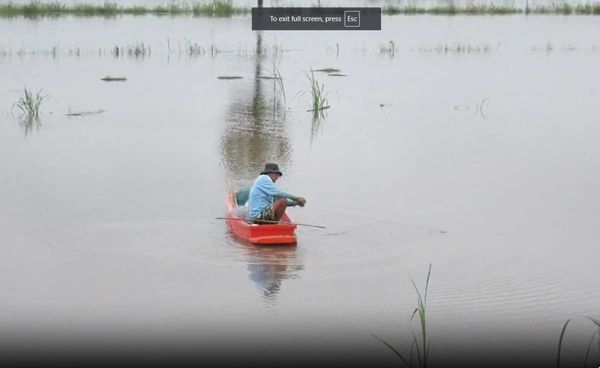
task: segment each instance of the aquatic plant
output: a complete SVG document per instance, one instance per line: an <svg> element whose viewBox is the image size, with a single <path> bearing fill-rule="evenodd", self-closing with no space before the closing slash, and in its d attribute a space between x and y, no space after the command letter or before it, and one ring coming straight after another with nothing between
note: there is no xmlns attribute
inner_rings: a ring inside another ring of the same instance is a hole
<svg viewBox="0 0 600 368"><path fill-rule="evenodd" d="M595 340L598 340L598 349L600 353L600 319L592 317L582 317L591 322L596 326L596 330L592 335L590 339L586 348L586 352L584 358L584 362L583 367L585 368L589 366L588 363L591 351L593 345ZM560 368L562 347L567 327L572 320L570 317L564 324L559 338L557 353L557 368ZM597 366L597 363L590 366Z"/></svg>
<svg viewBox="0 0 600 368"><path fill-rule="evenodd" d="M395 44L391 39L386 46L380 46L380 53L383 54L389 54L390 56L394 56L396 49Z"/></svg>
<svg viewBox="0 0 600 368"><path fill-rule="evenodd" d="M396 354L396 355L407 368L427 368L428 360L430 349L430 345L427 336L427 320L426 316L427 312L427 298L428 288L431 272L431 265L430 263L427 275L424 291L423 293L420 292L415 282L411 279L412 284L417 294L417 306L414 310L410 319L411 323L415 316L418 316L420 331L420 339L412 330L412 342L411 347L407 356L403 355L399 350L389 343L373 334L372 336L382 343Z"/></svg>
<svg viewBox="0 0 600 368"><path fill-rule="evenodd" d="M209 3L196 3L192 6L191 11L194 16L201 16L199 15L209 16L226 17L240 14L244 14L248 13L248 9L234 6L232 0L213 0Z"/></svg>
<svg viewBox="0 0 600 368"><path fill-rule="evenodd" d="M190 6L184 3L172 1L166 5L158 5L153 7L135 6L123 7L114 2L107 1L102 4L93 4L79 3L71 5L65 5L58 2L43 2L39 0L31 0L29 3L17 4L10 2L6 4L0 4L0 16L8 17L21 16L30 17L66 15L87 16L144 15L148 14L159 15L230 16L240 14L245 14L249 12L248 8L234 6L232 0L213 0L209 2L200 2L194 3Z"/></svg>
<svg viewBox="0 0 600 368"><path fill-rule="evenodd" d="M454 3L446 6L426 7L428 8L413 6L412 5L400 7L392 5L382 7L382 14L395 15L399 14L410 15L428 14L433 15L457 15L461 14L468 15L478 15L482 14L497 15L522 13L522 10L518 8L504 7L500 7L492 5L468 5L464 7L457 7Z"/></svg>
<svg viewBox="0 0 600 368"><path fill-rule="evenodd" d="M523 13L526 14L558 14L569 15L573 14L584 15L600 15L600 2L572 5L568 3L553 4L549 6L544 6L530 7L528 2L524 8L503 6L489 5L477 5L471 4L461 7L451 4L445 6L421 7L410 5L401 7L393 5L384 6L382 9L382 14L393 15L401 14L408 15L417 15L421 14L440 15L506 15Z"/></svg>
<svg viewBox="0 0 600 368"><path fill-rule="evenodd" d="M551 42L547 42L547 44L543 46L532 45L530 48L531 48L531 51L542 51L549 52L553 50L554 48L553 44Z"/></svg>
<svg viewBox="0 0 600 368"><path fill-rule="evenodd" d="M443 54L451 53L454 54L460 54L483 53L487 53L492 51L491 45L484 44L486 45L475 45L467 44L455 43L453 44L441 44L434 47L419 47L417 50L420 52L433 52Z"/></svg>
<svg viewBox="0 0 600 368"><path fill-rule="evenodd" d="M127 53L130 57L131 56L138 58L141 57L149 56L151 52L150 46L146 46L143 42L136 44L127 46Z"/></svg>
<svg viewBox="0 0 600 368"><path fill-rule="evenodd" d="M283 79L279 69L276 63L274 61L273 63L272 77L274 84L274 91L279 90L283 99L284 103L286 102L285 87L284 89Z"/></svg>
<svg viewBox="0 0 600 368"><path fill-rule="evenodd" d="M165 5L159 5L155 6L152 10L153 13L161 15L175 15L185 13L189 13L190 9L181 4L174 2L176 1L171 1L169 4Z"/></svg>
<svg viewBox="0 0 600 368"><path fill-rule="evenodd" d="M28 119L39 119L39 115L40 109L42 102L48 97L44 95L43 96L41 88L36 94L24 87L24 92L22 96L13 104L13 108L15 107L21 110L23 116Z"/></svg>
<svg viewBox="0 0 600 368"><path fill-rule="evenodd" d="M118 58L126 55L130 57L139 58L143 58L151 55L151 50L150 46L147 46L143 42L135 44L125 46L121 46L115 45L111 50L112 55L116 58Z"/></svg>
<svg viewBox="0 0 600 368"><path fill-rule="evenodd" d="M178 15L209 16L225 17L250 13L250 9L246 7L235 6L232 0L212 0L208 2L195 2L190 5L184 2L171 1L167 4L148 7L140 5L136 6L121 6L114 2L107 1L102 4L93 4L78 3L71 5L66 5L59 2L43 2L39 0L32 0L28 3L17 3L11 2L0 4L0 17L10 17L21 16L30 17L67 15L86 16L103 16L107 17L121 15L145 15L150 14L159 16L166 15L174 16ZM465 6L458 6L453 3L444 6L422 7L411 5L405 6L387 5L382 8L382 14L393 15L399 14L408 15L428 14L433 15L485 15L530 14L596 15L600 15L600 0L590 3L573 5L566 3L555 4L548 6L530 7L528 3L523 8L491 5L479 5L469 4ZM320 4L313 4L313 6L320 6Z"/></svg>
<svg viewBox="0 0 600 368"><path fill-rule="evenodd" d="M23 126L25 130L25 137L29 134L34 127L38 129L41 125L39 118L40 109L42 102L48 97L42 94L41 88L36 94L24 87L23 95L13 105L13 109L16 107L22 112L18 123Z"/></svg>
<svg viewBox="0 0 600 368"><path fill-rule="evenodd" d="M188 41L187 49L187 55L191 57L195 57L205 55L206 53L206 49L196 43L192 43L191 41Z"/></svg>
<svg viewBox="0 0 600 368"><path fill-rule="evenodd" d="M312 106L312 109L308 110L316 113L329 108L327 97L327 93L324 92L324 84L318 82L314 75L314 71L312 69L311 72L307 77L310 83L310 90Z"/></svg>

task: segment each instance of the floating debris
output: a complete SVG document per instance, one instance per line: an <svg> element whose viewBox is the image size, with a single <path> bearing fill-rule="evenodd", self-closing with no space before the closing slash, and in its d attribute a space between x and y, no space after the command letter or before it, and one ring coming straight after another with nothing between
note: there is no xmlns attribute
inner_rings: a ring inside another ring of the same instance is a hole
<svg viewBox="0 0 600 368"><path fill-rule="evenodd" d="M85 111L77 112L70 112L65 115L67 116L77 116L94 115L102 113L106 111L107 110L102 109L98 109L98 110Z"/></svg>
<svg viewBox="0 0 600 368"><path fill-rule="evenodd" d="M258 76L259 79L263 79L272 80L278 79L277 77L271 76Z"/></svg>
<svg viewBox="0 0 600 368"><path fill-rule="evenodd" d="M327 75L330 75L328 76L341 77L345 77L348 75L337 73L331 73Z"/></svg>
<svg viewBox="0 0 600 368"><path fill-rule="evenodd" d="M242 79L242 77L240 76L219 76L217 77L218 79L227 80Z"/></svg>
<svg viewBox="0 0 600 368"><path fill-rule="evenodd" d="M115 81L125 81L128 79L125 77L114 77L106 76L100 80L108 82Z"/></svg>
<svg viewBox="0 0 600 368"><path fill-rule="evenodd" d="M319 69L313 71L319 72L332 73L337 73L341 71L341 70L333 68L322 68L324 69Z"/></svg>

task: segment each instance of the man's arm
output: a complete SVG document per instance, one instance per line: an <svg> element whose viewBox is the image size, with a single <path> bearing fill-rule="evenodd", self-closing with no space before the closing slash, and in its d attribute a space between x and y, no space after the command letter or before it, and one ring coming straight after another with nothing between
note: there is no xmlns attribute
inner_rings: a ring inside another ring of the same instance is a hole
<svg viewBox="0 0 600 368"><path fill-rule="evenodd" d="M276 197L288 199L288 205L290 201L295 201L299 198L298 197L288 193L282 191L269 179L261 183L261 189L263 190L269 195L273 197Z"/></svg>

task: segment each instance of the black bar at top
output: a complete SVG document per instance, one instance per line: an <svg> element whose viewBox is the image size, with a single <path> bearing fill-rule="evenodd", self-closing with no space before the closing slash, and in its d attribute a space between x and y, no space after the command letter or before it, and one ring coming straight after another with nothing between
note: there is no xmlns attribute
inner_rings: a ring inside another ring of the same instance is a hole
<svg viewBox="0 0 600 368"><path fill-rule="evenodd" d="M381 8L377 7L355 7L351 8L331 7L306 7L302 8L298 7L267 7L265 8L252 8L252 30L366 30L381 30Z"/></svg>

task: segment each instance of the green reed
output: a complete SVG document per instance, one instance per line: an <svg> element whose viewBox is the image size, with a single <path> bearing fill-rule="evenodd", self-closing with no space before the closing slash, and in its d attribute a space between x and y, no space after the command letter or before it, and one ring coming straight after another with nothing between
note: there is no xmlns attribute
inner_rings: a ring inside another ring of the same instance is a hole
<svg viewBox="0 0 600 368"><path fill-rule="evenodd" d="M380 46L380 53L383 54L389 54L390 56L394 56L396 49L395 43L391 40L390 40L386 46Z"/></svg>
<svg viewBox="0 0 600 368"><path fill-rule="evenodd" d="M112 55L116 58L122 57L126 55L129 57L138 58L144 58L151 55L151 50L150 46L146 45L142 42L136 44L124 46L114 46L111 50Z"/></svg>
<svg viewBox="0 0 600 368"><path fill-rule="evenodd" d="M200 45L196 43L192 43L191 41L188 41L187 48L187 55L191 57L195 57L205 55L206 53L206 49Z"/></svg>
<svg viewBox="0 0 600 368"><path fill-rule="evenodd" d="M598 340L598 350L600 353L600 319L592 317L582 317L591 322L596 326L596 330L592 335L590 339L586 348L586 354L585 352L583 367L585 368L590 366L588 364L591 351L595 340ZM570 317L564 324L560 334L557 352L557 368L560 368L562 347L567 327L572 320ZM591 367L596 367L598 364L592 364Z"/></svg>
<svg viewBox="0 0 600 368"><path fill-rule="evenodd" d="M107 17L121 15L182 15L205 16L230 16L250 13L248 8L235 6L231 0L213 0L209 2L197 2L190 5L173 1L165 5L158 5L153 7L137 6L121 6L114 2L107 1L102 4L90 4L82 3L71 5L66 5L59 2L43 2L39 0L32 0L28 3L20 4L9 2L5 4L0 4L0 16L7 17L23 16L30 17L71 15L78 16L103 16Z"/></svg>
<svg viewBox="0 0 600 368"><path fill-rule="evenodd" d="M528 14L546 14L569 15L573 14L580 15L600 15L600 2L594 2L594 3L571 5L567 3L554 4L549 6L539 6L532 8L528 6L524 8L510 7L490 5L469 5L462 7L452 4L445 6L439 6L426 8L415 6L405 6L401 7L392 5L382 7L382 14L393 15L401 14L408 15L417 15L421 14L438 15L493 15Z"/></svg>
<svg viewBox="0 0 600 368"><path fill-rule="evenodd" d="M419 52L431 52L441 54L460 54L483 53L488 53L492 51L491 46L486 44L482 45L475 45L459 43L455 43L453 44L441 44L434 47L420 47L416 50Z"/></svg>
<svg viewBox="0 0 600 368"><path fill-rule="evenodd" d="M173 1L165 5L160 5L152 7L140 6L121 6L116 2L106 2L102 4L88 4L82 3L71 5L66 5L59 2L43 2L39 0L32 0L28 3L20 4L9 2L0 5L0 17L11 17L20 16L31 17L68 15L81 16L103 16L107 17L121 15L182 15L226 17L249 14L250 8L235 6L232 0L212 0L208 2L195 2L190 5L186 3ZM408 15L428 14L433 15L493 15L524 14L590 15L600 15L600 0L591 3L572 5L565 3L555 4L548 6L527 7L523 8L488 5L477 5L457 6L453 4L427 8L416 6L401 6L389 5L382 8L382 14L393 15L399 14Z"/></svg>
<svg viewBox="0 0 600 368"><path fill-rule="evenodd" d="M22 96L13 104L13 108L16 107L21 111L23 117L27 119L39 119L39 115L40 109L42 102L48 97L42 94L42 90L40 90L36 93L34 93L25 87Z"/></svg>
<svg viewBox="0 0 600 368"><path fill-rule="evenodd" d="M242 14L246 14L250 11L246 8L238 7L234 6L232 0L213 0L209 3L196 3L191 7L193 16L198 16L202 15L205 16L230 17L236 15Z"/></svg>
<svg viewBox="0 0 600 368"><path fill-rule="evenodd" d="M422 294L413 279L411 279L412 284L417 294L417 306L414 310L410 319L411 323L416 315L418 316L420 331L420 338L412 330L412 344L407 356L404 355L396 348L385 340L380 338L375 335L371 335L395 353L406 368L426 368L428 365L428 361L430 349L430 345L427 336L427 295L431 272L431 265L430 263L424 290Z"/></svg>
<svg viewBox="0 0 600 368"><path fill-rule="evenodd" d="M19 118L19 123L25 130L25 136L27 137L32 130L41 126L41 123L39 117L41 104L48 97L42 94L42 89L35 93L24 87L23 95L13 104L13 111L15 107L21 111L21 115Z"/></svg>
<svg viewBox="0 0 600 368"><path fill-rule="evenodd" d="M274 61L273 64L273 72L272 70L273 75L272 76L274 84L274 91L278 89L280 92L283 99L284 103L286 102L286 97L285 90L281 73L276 63Z"/></svg>
<svg viewBox="0 0 600 368"><path fill-rule="evenodd" d="M311 96L312 108L310 111L317 113L330 107L328 104L327 95L329 93L325 93L324 88L325 88L324 83L319 83L317 79L315 78L313 69L307 77L310 83L310 92Z"/></svg>

